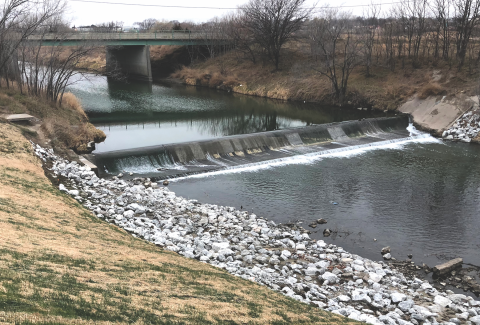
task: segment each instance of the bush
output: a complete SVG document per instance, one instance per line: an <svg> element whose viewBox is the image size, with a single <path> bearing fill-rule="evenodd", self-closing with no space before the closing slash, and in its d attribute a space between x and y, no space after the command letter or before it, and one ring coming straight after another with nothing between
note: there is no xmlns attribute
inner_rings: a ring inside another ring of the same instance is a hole
<svg viewBox="0 0 480 325"><path fill-rule="evenodd" d="M429 97L430 96L435 96L440 95L446 93L445 89L439 84L437 83L428 83L422 87L418 93L418 97L421 99L425 99Z"/></svg>

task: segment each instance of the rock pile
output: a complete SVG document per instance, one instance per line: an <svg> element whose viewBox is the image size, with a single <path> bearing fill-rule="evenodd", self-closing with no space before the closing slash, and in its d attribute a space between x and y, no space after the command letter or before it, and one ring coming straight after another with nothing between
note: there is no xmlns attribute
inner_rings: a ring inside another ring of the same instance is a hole
<svg viewBox="0 0 480 325"><path fill-rule="evenodd" d="M476 138L480 130L480 115L475 112L470 111L466 113L455 122L453 126L449 129L443 132L442 138L446 140L453 140L465 142L470 143L472 139Z"/></svg>
<svg viewBox="0 0 480 325"><path fill-rule="evenodd" d="M52 161L51 172L65 182L58 188L71 195L94 213L97 217L124 229L136 237L142 238L166 249L226 270L232 274L261 284L292 298L347 317L372 324L480 324L480 302L461 294L455 294L451 291L439 292L427 282L416 278L408 278L382 261L375 262L348 252L340 247L311 239L305 230L293 229L234 208L200 203L179 197L173 192L146 179L137 179L130 181L119 179L108 180L99 178L88 168L55 156L52 151L35 146L35 153L45 161Z"/></svg>

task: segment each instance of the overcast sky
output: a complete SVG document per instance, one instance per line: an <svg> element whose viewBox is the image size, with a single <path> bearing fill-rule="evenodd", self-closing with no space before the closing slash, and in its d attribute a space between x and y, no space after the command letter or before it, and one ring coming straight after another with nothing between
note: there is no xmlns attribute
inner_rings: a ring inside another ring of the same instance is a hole
<svg viewBox="0 0 480 325"><path fill-rule="evenodd" d="M234 8L247 2L249 0L137 0L67 0L69 7L67 16L73 25L80 26L112 21L123 21L126 26L132 26L134 22L141 21L148 18L154 18L158 20L171 20L200 22L207 21L216 16L221 16L233 10L223 9L183 8L172 8L148 6L130 5L120 5L119 3L174 6L193 7ZM341 1L331 1L330 6L345 6L348 11L359 15L363 12L363 7L350 7L348 6L365 5L371 3L389 3L396 0L345 0ZM317 7L323 6L330 2L322 1L318 1ZM317 1L313 0L307 0L308 4L312 5ZM385 5L381 7L384 9L389 5ZM116 3L118 4L106 4L106 2L111 3Z"/></svg>

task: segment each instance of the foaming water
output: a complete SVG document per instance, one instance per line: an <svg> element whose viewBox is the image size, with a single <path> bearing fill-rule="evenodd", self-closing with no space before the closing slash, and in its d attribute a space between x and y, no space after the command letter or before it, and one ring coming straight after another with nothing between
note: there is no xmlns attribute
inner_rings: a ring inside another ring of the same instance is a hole
<svg viewBox="0 0 480 325"><path fill-rule="evenodd" d="M411 136L405 138L382 141L354 146L350 146L339 148L314 152L287 157L252 163L236 166L230 166L227 164L209 156L209 160L226 168L223 169L204 173L185 176L172 179L173 182L183 180L189 178L202 178L220 175L229 174L251 172L256 172L267 169L290 165L312 164L320 160L328 158L349 158L361 155L373 150L401 150L407 145L413 143L444 143L437 139L426 133L419 131L411 124L407 128ZM288 148L283 148L282 151L289 152Z"/></svg>

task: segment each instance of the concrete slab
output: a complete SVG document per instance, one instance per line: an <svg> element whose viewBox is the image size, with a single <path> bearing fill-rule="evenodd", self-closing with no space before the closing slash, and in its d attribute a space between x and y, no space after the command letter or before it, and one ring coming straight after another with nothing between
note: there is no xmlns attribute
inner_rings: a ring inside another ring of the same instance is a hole
<svg viewBox="0 0 480 325"><path fill-rule="evenodd" d="M463 259L461 258L457 258L452 260L451 260L443 264L435 266L433 269L434 274L437 275L443 275L457 268L461 267L463 263Z"/></svg>
<svg viewBox="0 0 480 325"><path fill-rule="evenodd" d="M34 118L33 116L26 114L12 114L14 115L10 115L6 116L6 119L11 122L28 121L33 120Z"/></svg>
<svg viewBox="0 0 480 325"><path fill-rule="evenodd" d="M79 159L81 163L82 163L86 166L90 167L92 171L94 171L98 176L98 167L90 161L84 157L82 156L81 155Z"/></svg>
<svg viewBox="0 0 480 325"><path fill-rule="evenodd" d="M416 123L423 128L436 134L440 134L446 129L450 127L459 117L472 108L479 105L474 101L479 99L460 94L458 96L448 97L443 96L431 97L424 99L420 99L416 96L405 103L398 110L403 113L407 113L411 115Z"/></svg>

